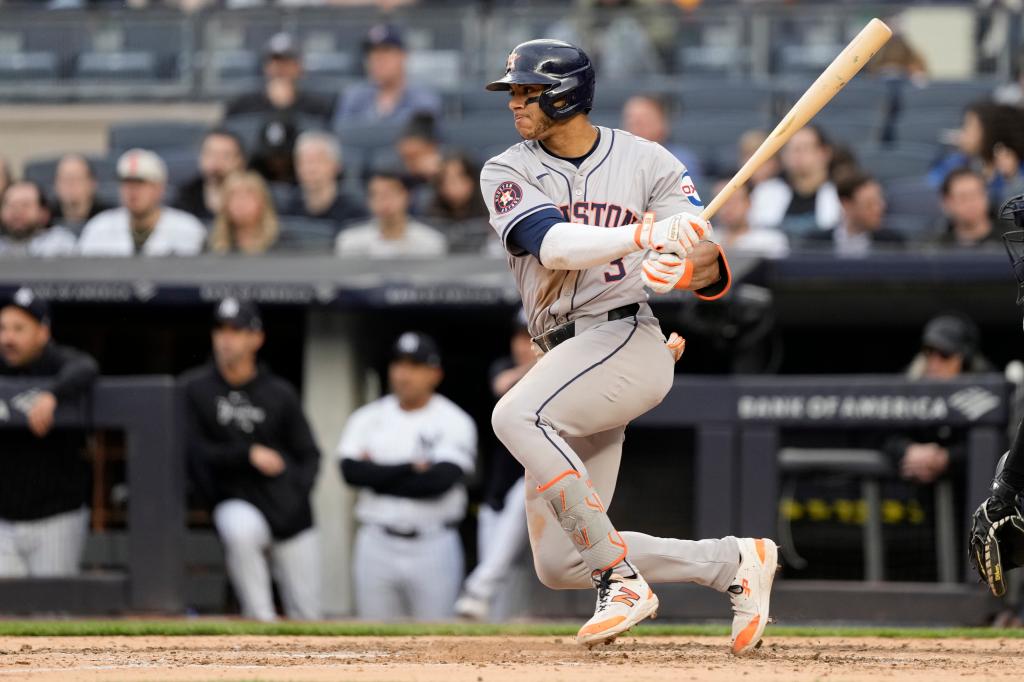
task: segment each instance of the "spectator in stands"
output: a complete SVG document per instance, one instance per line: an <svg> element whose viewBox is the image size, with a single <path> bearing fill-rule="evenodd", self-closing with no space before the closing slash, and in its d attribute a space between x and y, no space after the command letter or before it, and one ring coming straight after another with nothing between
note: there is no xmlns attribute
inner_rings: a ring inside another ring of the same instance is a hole
<svg viewBox="0 0 1024 682"><path fill-rule="evenodd" d="M963 167L948 174L941 187L942 207L945 217L945 229L938 235L937 242L941 246L968 248L997 246L1001 244L1001 235L993 219L983 177L976 171Z"/></svg>
<svg viewBox="0 0 1024 682"><path fill-rule="evenodd" d="M756 186L751 196L752 207L750 217L753 229L780 228L791 237L802 238L814 230L828 230L838 225L841 217L841 209L835 186L829 178L831 155L830 143L819 128L813 125L808 125L795 133L783 149L781 156L783 173L781 177L766 180Z"/></svg>
<svg viewBox="0 0 1024 682"><path fill-rule="evenodd" d="M622 112L622 128L632 134L662 145L672 153L686 168L696 182L704 177L701 161L697 154L685 146L673 143L669 140L670 130L666 105L659 97L652 95L635 95L625 102Z"/></svg>
<svg viewBox="0 0 1024 682"><path fill-rule="evenodd" d="M162 159L152 151L140 149L130 149L118 159L117 172L120 183L121 207L101 212L84 226L78 245L79 251L83 256L131 256L137 254L148 256L193 255L200 253L206 240L206 230L195 217L185 212L162 205L167 179L167 169Z"/></svg>
<svg viewBox="0 0 1024 682"><path fill-rule="evenodd" d="M329 124L333 113L333 103L331 98L301 90L299 82L304 72L298 46L293 36L283 31L272 36L265 47L263 63L264 86L261 90L240 96L227 105L225 114L226 118L249 114L263 114L303 116L323 124Z"/></svg>
<svg viewBox="0 0 1024 682"><path fill-rule="evenodd" d="M419 216L428 210L432 194L432 187L440 172L443 160L443 155L434 117L429 114L418 113L411 118L404 128L396 144L396 149L406 176L410 181L411 203L411 212Z"/></svg>
<svg viewBox="0 0 1024 682"><path fill-rule="evenodd" d="M339 229L352 221L364 219L369 215L361 201L342 192L339 182L343 172L342 149L337 137L330 133L321 131L306 131L298 137L295 147L295 168L300 192L280 211L284 214L314 219L330 221Z"/></svg>
<svg viewBox="0 0 1024 682"><path fill-rule="evenodd" d="M88 397L98 373L97 363L85 353L56 343L51 338L49 305L27 288L21 288L0 310L0 377L27 379L33 386L12 400L12 408L25 415L27 427L5 428L3 432L2 474L0 478L0 578L73 576L77 574L87 531L90 469L83 457L84 439L81 430L54 426L57 406Z"/></svg>
<svg viewBox="0 0 1024 682"><path fill-rule="evenodd" d="M923 330L920 352L915 356L905 374L911 381L924 380L950 380L967 373L992 371L992 367L980 352L980 339L977 327L969 318L958 314L945 314L930 320ZM958 471L962 475L966 459L966 434L963 429L957 429L947 426L920 429L891 437L886 442L884 448L897 465L899 474L903 479L920 484L930 484L948 471Z"/></svg>
<svg viewBox="0 0 1024 682"><path fill-rule="evenodd" d="M276 620L270 575L277 579L285 612L290 619L319 619L320 611L319 541L313 523L310 496L318 471L320 454L294 388L256 361L265 338L261 316L254 303L226 297L216 308L212 331L213 361L182 375L186 406L186 444L190 474L197 493L211 505L214 524L224 545L227 570L245 617L263 621Z"/></svg>
<svg viewBox="0 0 1024 682"><path fill-rule="evenodd" d="M508 586L508 575L529 543L525 516L521 507L525 492L524 468L499 441L495 447L483 487L483 500L479 508L478 523L478 565L465 580L462 593L455 604L456 615L472 620L487 620L500 591ZM494 361L490 370L490 386L495 399L499 399L532 369L537 359L534 353L525 312L520 307L510 345L511 355Z"/></svg>
<svg viewBox="0 0 1024 682"><path fill-rule="evenodd" d="M77 235L87 221L111 207L101 202L97 196L98 184L94 167L88 159L79 154L67 154L61 158L57 165L54 183L54 191L55 197L52 223L62 226Z"/></svg>
<svg viewBox="0 0 1024 682"><path fill-rule="evenodd" d="M463 550L457 529L466 512L467 494L462 480L475 469L477 437L474 421L459 407L435 391L444 376L437 344L423 333L406 332L397 339L387 373L392 393L357 409L346 423L338 448L342 475L348 484L358 489L356 516L360 524L354 547L353 572L359 578L360 588L354 592L358 617L378 621L408 618L437 622L451 617L463 575Z"/></svg>
<svg viewBox="0 0 1024 682"><path fill-rule="evenodd" d="M216 128L206 132L201 145L198 163L199 175L179 188L175 207L193 215L208 224L220 211L222 204L222 192L225 181L230 174L243 171L247 165L243 142L237 134L227 129Z"/></svg>
<svg viewBox="0 0 1024 682"><path fill-rule="evenodd" d="M737 168L741 168L767 138L769 132L759 129L754 129L743 132L738 143L738 149ZM766 161L751 175L750 182L751 188L755 188L764 181L778 177L781 171L781 167L777 155L774 155Z"/></svg>
<svg viewBox="0 0 1024 682"><path fill-rule="evenodd" d="M722 206L716 216L714 226L723 246L729 251L737 251L769 258L785 258L789 252L788 240L785 234L774 228L751 229L749 214L751 204L749 186L745 184L736 190L730 198ZM729 182L720 180L714 187L713 195L717 195Z"/></svg>
<svg viewBox="0 0 1024 682"><path fill-rule="evenodd" d="M467 155L460 153L453 153L444 158L434 181L432 202L428 214L432 218L443 221L456 222L481 219L486 222L489 214L479 189L479 179L480 169Z"/></svg>
<svg viewBox="0 0 1024 682"><path fill-rule="evenodd" d="M265 253L274 246L279 234L279 222L267 184L259 174L250 171L230 175L224 183L222 194L222 206L216 217L210 236L210 251L219 254L237 253L243 255L257 255Z"/></svg>
<svg viewBox="0 0 1024 682"><path fill-rule="evenodd" d="M408 181L401 172L388 170L378 170L373 172L368 185L368 202L372 220L355 225L341 232L336 239L336 251L338 256L383 258L392 257L428 257L444 255L447 251L446 240L440 232L411 218L409 214L410 194Z"/></svg>
<svg viewBox="0 0 1024 682"><path fill-rule="evenodd" d="M50 211L43 188L33 181L23 180L12 183L3 194L0 203L0 256L18 256L51 257L72 255L75 251L76 241L74 234L62 227L50 227Z"/></svg>
<svg viewBox="0 0 1024 682"><path fill-rule="evenodd" d="M380 24L371 28L363 44L368 81L352 86L342 92L337 105L334 121L335 127L356 123L403 123L417 113L428 113L439 118L442 112L440 97L431 90L406 81L406 52L403 37L395 26Z"/></svg>
<svg viewBox="0 0 1024 682"><path fill-rule="evenodd" d="M952 171L965 166L969 166L980 173L985 181L991 205L998 206L1010 197L1024 192L1024 112L1016 107L983 101L970 105L965 112L957 140L958 150L940 160L929 172L929 181L936 187L941 187L943 180Z"/></svg>
<svg viewBox="0 0 1024 682"><path fill-rule="evenodd" d="M837 191L842 207L842 220L836 228L828 231L817 230L808 234L806 244L810 246L829 247L838 256L862 257L879 248L901 248L905 240L899 232L884 227L886 204L883 188L879 182L870 176L860 173L842 176L837 182Z"/></svg>

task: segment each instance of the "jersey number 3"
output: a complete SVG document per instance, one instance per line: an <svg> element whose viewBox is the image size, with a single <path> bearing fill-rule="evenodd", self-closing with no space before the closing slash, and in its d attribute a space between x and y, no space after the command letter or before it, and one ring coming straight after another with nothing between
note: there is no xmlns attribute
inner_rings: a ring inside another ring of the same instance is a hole
<svg viewBox="0 0 1024 682"><path fill-rule="evenodd" d="M617 282L621 280L625 277L626 273L622 257L611 262L610 265L613 269L613 271L605 271L604 278L607 283Z"/></svg>

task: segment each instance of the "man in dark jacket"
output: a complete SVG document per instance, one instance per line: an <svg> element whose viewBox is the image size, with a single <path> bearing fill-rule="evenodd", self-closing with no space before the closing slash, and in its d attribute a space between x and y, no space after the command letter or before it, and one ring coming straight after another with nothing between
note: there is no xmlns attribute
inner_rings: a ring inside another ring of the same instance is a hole
<svg viewBox="0 0 1024 682"><path fill-rule="evenodd" d="M257 364L256 355L264 341L261 318L255 304L226 297L216 308L212 335L214 361L186 373L182 379L186 400L188 454L192 482L213 508L213 520L225 548L227 569L245 617L267 621L275 620L268 555L273 564L286 614L292 619L317 619L320 615L319 547L309 499L319 466L319 453L295 392L289 384Z"/></svg>
<svg viewBox="0 0 1024 682"><path fill-rule="evenodd" d="M249 114L286 114L301 115L325 125L329 123L333 114L334 104L332 98L303 90L299 84L303 71L299 47L292 35L282 32L272 36L266 45L263 62L264 85L261 90L242 95L228 103L225 114L227 118Z"/></svg>
<svg viewBox="0 0 1024 682"><path fill-rule="evenodd" d="M91 357L77 350L54 343L51 338L48 305L28 288L21 288L0 310L0 377L27 379L32 385L10 401L10 409L24 413L29 428L5 428L1 432L3 440L0 481L0 578L69 576L77 573L88 526L89 469L82 456L83 436L79 430L54 428L54 413L59 404L81 400L89 394L98 372L97 364Z"/></svg>

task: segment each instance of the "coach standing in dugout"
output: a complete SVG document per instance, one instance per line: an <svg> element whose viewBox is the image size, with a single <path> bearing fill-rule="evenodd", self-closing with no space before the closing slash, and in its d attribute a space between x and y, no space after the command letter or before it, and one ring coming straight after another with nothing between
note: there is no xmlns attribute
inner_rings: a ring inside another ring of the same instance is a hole
<svg viewBox="0 0 1024 682"><path fill-rule="evenodd" d="M359 408L348 420L339 444L342 474L347 484L359 488L355 512L361 526L356 536L353 571L357 581L356 606L359 617L377 621L411 618L424 622L451 618L464 573L463 551L457 527L466 514L467 494L462 479L474 469L477 444L476 424L459 406L435 392L443 377L440 354L434 340L423 334L409 331L398 338L388 372L392 393Z"/></svg>
<svg viewBox="0 0 1024 682"><path fill-rule="evenodd" d="M187 442L190 476L196 492L210 504L215 526L224 545L227 569L245 617L265 621L276 620L270 574L277 578L285 613L291 619L318 619L320 615L319 543L313 523L310 495L319 467L319 452L294 388L257 363L257 354L265 339L260 314L255 304L228 297L216 307L212 336L214 361L188 372L182 378L186 400Z"/></svg>
<svg viewBox="0 0 1024 682"><path fill-rule="evenodd" d="M0 376L31 380L35 385L11 401L13 408L25 413L29 429L4 429L2 453L3 473L0 477L0 578L71 576L77 574L88 525L89 468L83 456L84 438L79 429L54 428L54 414L59 403L83 398L90 392L98 372L97 362L87 354L51 341L49 306L28 288L21 288L0 310Z"/></svg>

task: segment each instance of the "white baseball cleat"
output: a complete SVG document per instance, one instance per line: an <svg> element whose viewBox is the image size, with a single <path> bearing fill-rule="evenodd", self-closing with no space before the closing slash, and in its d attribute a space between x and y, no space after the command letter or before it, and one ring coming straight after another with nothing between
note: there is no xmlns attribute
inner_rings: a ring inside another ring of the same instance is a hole
<svg viewBox="0 0 1024 682"><path fill-rule="evenodd" d="M617 637L648 617L655 618L660 601L639 573L633 578L625 578L608 570L596 582L598 594L594 616L577 633L577 643L590 647L603 643L608 644Z"/></svg>
<svg viewBox="0 0 1024 682"><path fill-rule="evenodd" d="M454 608L456 615L461 618L474 621L487 621L490 611L490 605L489 600L483 598L475 595L467 591L462 594L455 603Z"/></svg>
<svg viewBox="0 0 1024 682"><path fill-rule="evenodd" d="M732 636L732 652L737 655L747 653L758 646L765 628L769 621L769 603L772 586L777 567L777 546L771 539L740 538L738 542L741 555L739 569L732 585L728 588L733 611Z"/></svg>

